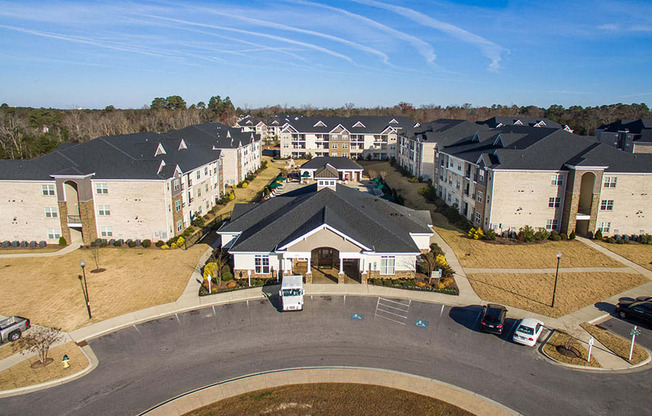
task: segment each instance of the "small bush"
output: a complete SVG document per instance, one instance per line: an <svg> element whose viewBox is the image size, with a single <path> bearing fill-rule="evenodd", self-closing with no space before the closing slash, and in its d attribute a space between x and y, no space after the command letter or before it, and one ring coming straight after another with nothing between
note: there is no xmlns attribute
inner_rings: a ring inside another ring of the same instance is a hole
<svg viewBox="0 0 652 416"><path fill-rule="evenodd" d="M535 239L535 231L531 226L527 225L521 228L520 228L518 236L521 241L528 242L533 242Z"/></svg>
<svg viewBox="0 0 652 416"><path fill-rule="evenodd" d="M443 255L444 254L442 249L436 243L432 243L431 245L430 243L430 249L435 255L439 254Z"/></svg>
<svg viewBox="0 0 652 416"><path fill-rule="evenodd" d="M193 219L191 223L192 223L193 226L200 228L204 227L205 223L204 219L203 218L198 216Z"/></svg>
<svg viewBox="0 0 652 416"><path fill-rule="evenodd" d="M149 248L151 245L151 240L147 239L146 239L142 241L141 245L145 248Z"/></svg>
<svg viewBox="0 0 652 416"><path fill-rule="evenodd" d="M552 230L550 234L549 239L552 241L559 241L563 238L556 232L558 231Z"/></svg>
<svg viewBox="0 0 652 416"><path fill-rule="evenodd" d="M160 248L161 247L166 244L165 243L165 242L161 240L158 240L155 244L155 246Z"/></svg>
<svg viewBox="0 0 652 416"><path fill-rule="evenodd" d="M612 237L610 237L606 239L606 242L609 243L613 244L616 243L616 239Z"/></svg>
<svg viewBox="0 0 652 416"><path fill-rule="evenodd" d="M101 241L99 245L101 248L105 248L108 245L107 242L103 241Z"/></svg>
<svg viewBox="0 0 652 416"><path fill-rule="evenodd" d="M230 270L225 270L227 271L223 271L222 274L221 280L224 281L229 281L233 280L233 275Z"/></svg>
<svg viewBox="0 0 652 416"><path fill-rule="evenodd" d="M481 239L484 235L484 234L481 228L479 226L477 229L472 227L468 232L467 235L468 238L476 240Z"/></svg>
<svg viewBox="0 0 652 416"><path fill-rule="evenodd" d="M618 239L614 242L617 244L627 244L627 241L623 239Z"/></svg>
<svg viewBox="0 0 652 416"><path fill-rule="evenodd" d="M177 244L173 242L169 247L171 249L175 249L179 246Z"/></svg>
<svg viewBox="0 0 652 416"><path fill-rule="evenodd" d="M547 230L543 228L539 228L535 233L534 235L534 239L538 241L540 241L547 240L549 237L550 236Z"/></svg>
<svg viewBox="0 0 652 416"><path fill-rule="evenodd" d="M408 181L412 183L418 183L419 181L417 177L412 176L408 178Z"/></svg>
<svg viewBox="0 0 652 416"><path fill-rule="evenodd" d="M235 194L232 192L231 192L228 197L229 200L234 200L235 198Z"/></svg>
<svg viewBox="0 0 652 416"><path fill-rule="evenodd" d="M114 242L114 246L117 247L121 247L123 243L123 241L121 240L117 240Z"/></svg>
<svg viewBox="0 0 652 416"><path fill-rule="evenodd" d="M650 245L652 245L652 235L648 234L644 234L639 237L639 241L643 244Z"/></svg>
<svg viewBox="0 0 652 416"><path fill-rule="evenodd" d="M164 249L170 249L170 246L168 244L164 244L159 248Z"/></svg>
<svg viewBox="0 0 652 416"><path fill-rule="evenodd" d="M244 181L241 186L243 188L247 188L248 184L248 182Z"/></svg>
<svg viewBox="0 0 652 416"><path fill-rule="evenodd" d="M59 239L59 244L60 246L64 246L68 244L67 243L66 239L62 236Z"/></svg>
<svg viewBox="0 0 652 416"><path fill-rule="evenodd" d="M202 217L204 220L209 220L210 218L211 217L207 214Z"/></svg>
<svg viewBox="0 0 652 416"><path fill-rule="evenodd" d="M129 247L132 248L136 247L136 245L137 245L135 241L131 240L133 241L129 241L128 244Z"/></svg>
<svg viewBox="0 0 652 416"><path fill-rule="evenodd" d="M594 235L594 239L598 240L602 240L603 238L602 230L601 229L597 229Z"/></svg>
<svg viewBox="0 0 652 416"><path fill-rule="evenodd" d="M497 234L496 236L496 232L492 229L488 229L484 234L484 238L487 240L492 241L496 240Z"/></svg>
<svg viewBox="0 0 652 416"><path fill-rule="evenodd" d="M572 240L576 239L576 235L575 230L572 230L568 237L570 241L571 240Z"/></svg>
<svg viewBox="0 0 652 416"><path fill-rule="evenodd" d="M179 247L184 245L185 241L185 239L181 236L180 235L176 241L176 246L178 246ZM174 242L173 244L175 244Z"/></svg>
<svg viewBox="0 0 652 416"><path fill-rule="evenodd" d="M560 234L559 235L562 240L568 240L568 235L566 233L562 233Z"/></svg>

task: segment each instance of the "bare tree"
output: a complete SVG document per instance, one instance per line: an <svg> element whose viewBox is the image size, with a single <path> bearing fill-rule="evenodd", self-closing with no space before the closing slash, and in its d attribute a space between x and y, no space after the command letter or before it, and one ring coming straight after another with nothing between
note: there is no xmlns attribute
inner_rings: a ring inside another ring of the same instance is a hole
<svg viewBox="0 0 652 416"><path fill-rule="evenodd" d="M51 346L63 339L63 335L60 328L55 328L39 326L34 326L29 333L25 335L17 341L16 340L15 348L21 350L21 354L36 353L41 364L46 365L53 360L48 361L48 352Z"/></svg>
<svg viewBox="0 0 652 416"><path fill-rule="evenodd" d="M98 242L92 242L90 246L91 254L96 265L96 269L94 270L99 270L100 268L100 258L101 254L100 247L100 243Z"/></svg>

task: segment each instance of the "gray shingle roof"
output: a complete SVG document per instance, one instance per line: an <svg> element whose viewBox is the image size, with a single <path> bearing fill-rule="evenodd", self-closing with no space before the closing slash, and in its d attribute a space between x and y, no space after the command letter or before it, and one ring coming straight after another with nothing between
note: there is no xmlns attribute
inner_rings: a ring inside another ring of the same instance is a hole
<svg viewBox="0 0 652 416"><path fill-rule="evenodd" d="M236 252L271 252L322 225L326 224L344 233L352 239L377 252L408 253L418 253L419 249L411 238L409 233L432 233L428 226L431 222L429 212L415 211L342 185L337 185L336 191L326 188L316 192L316 185L310 185L293 192L281 195L258 204L246 211L235 210L230 222L223 226L220 231L242 233L230 250Z"/></svg>
<svg viewBox="0 0 652 416"><path fill-rule="evenodd" d="M483 124L495 129L497 127L518 125L519 120L524 126L533 127L540 123L545 125L539 125L539 127L556 128L561 128L562 126L558 123L543 117L529 117L507 116L496 116L498 117L493 117L487 120L476 122L479 124Z"/></svg>
<svg viewBox="0 0 652 416"><path fill-rule="evenodd" d="M162 134L149 132L96 138L90 141L78 144L64 143L53 152L32 160L0 160L0 180L51 180L51 175L85 175L94 173L94 179L164 179L172 176L176 165L184 172L188 171L217 159L220 154L219 149L232 148L248 144L260 138L251 132L245 133L238 128L233 128L217 123L211 123L192 126ZM166 153L155 155L160 144ZM159 171L161 161L165 161L165 166Z"/></svg>
<svg viewBox="0 0 652 416"><path fill-rule="evenodd" d="M327 163L339 170L363 170L363 167L350 158L342 157L315 157L302 165L300 169L318 169L324 167Z"/></svg>
<svg viewBox="0 0 652 416"><path fill-rule="evenodd" d="M331 131L339 125L341 125L351 133L356 134L363 134L380 133L390 126L396 129L400 132L413 127L416 122L406 117L380 116L362 116L340 117L300 117L297 116L284 119L296 130L303 133L327 133Z"/></svg>

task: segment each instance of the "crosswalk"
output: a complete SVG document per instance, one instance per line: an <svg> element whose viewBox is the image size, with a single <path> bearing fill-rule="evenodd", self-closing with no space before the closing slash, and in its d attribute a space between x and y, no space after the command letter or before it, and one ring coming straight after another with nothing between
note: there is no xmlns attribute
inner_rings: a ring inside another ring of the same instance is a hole
<svg viewBox="0 0 652 416"><path fill-rule="evenodd" d="M411 300L402 300L390 299L379 297L377 303L374 316L380 318L404 325L408 317L409 308L411 304Z"/></svg>

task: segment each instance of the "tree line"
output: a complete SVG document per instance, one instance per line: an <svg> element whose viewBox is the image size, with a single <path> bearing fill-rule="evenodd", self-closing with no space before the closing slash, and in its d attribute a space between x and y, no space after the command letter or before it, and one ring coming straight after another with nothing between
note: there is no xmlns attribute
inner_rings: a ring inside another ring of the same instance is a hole
<svg viewBox="0 0 652 416"><path fill-rule="evenodd" d="M427 122L441 118L464 119L471 121L485 120L495 116L544 117L570 127L579 135L593 135L598 126L621 119L652 118L647 104L616 104L593 107L572 106L567 108L559 105L553 105L547 108L532 106L519 107L498 105L477 107L468 104L446 107L431 105L416 107L409 103L403 102L391 107L358 108L350 102L339 108L318 108L306 105L297 108L279 105L253 109L249 108L235 108L229 97L222 99L219 95L211 97L207 104L202 101L188 106L181 96L155 97L150 106L140 109L117 109L111 105L99 110L82 109L68 110L44 108L11 107L5 103L0 106L0 159L31 159L53 151L63 142L78 143L105 136L151 131L161 133L186 127L195 124L217 122L232 125L237 121L237 117L245 113L264 118L281 113L301 114L309 116L334 116L379 115L406 116L418 122Z"/></svg>

